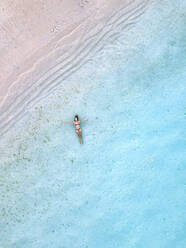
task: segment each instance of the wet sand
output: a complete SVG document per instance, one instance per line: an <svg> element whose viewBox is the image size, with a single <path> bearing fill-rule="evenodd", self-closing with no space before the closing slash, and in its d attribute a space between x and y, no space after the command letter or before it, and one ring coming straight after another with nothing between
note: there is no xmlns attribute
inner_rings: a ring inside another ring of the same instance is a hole
<svg viewBox="0 0 186 248"><path fill-rule="evenodd" d="M60 1L59 0L51 1L20 1L4 1L0 3L1 10L0 27L1 36L0 49L1 79L0 90L1 94L0 99L0 125L1 135L9 130L9 128L22 118L29 108L36 104L42 97L45 97L58 87L59 85L68 83L68 77L76 71L90 59L107 44L116 39L121 30L129 28L137 21L144 12L147 6L148 1L140 0L113 0L109 2L105 0L89 1L68 0Z"/></svg>

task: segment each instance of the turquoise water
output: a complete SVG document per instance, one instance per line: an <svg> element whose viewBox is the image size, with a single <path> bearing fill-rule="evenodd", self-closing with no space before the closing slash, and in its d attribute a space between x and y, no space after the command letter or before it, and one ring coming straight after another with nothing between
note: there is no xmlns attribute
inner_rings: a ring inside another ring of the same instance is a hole
<svg viewBox="0 0 186 248"><path fill-rule="evenodd" d="M186 139L186 86L185 82L186 74L186 38L185 34L186 18L186 5L181 1L163 1L163 3L153 3L139 21L131 30L122 32L119 39L106 47L90 62L69 78L70 83L65 87L67 100L60 98L60 89L51 97L48 103L41 102L35 111L31 112L29 118L19 124L28 127L27 131L17 135L14 141L10 139L11 145L6 150L8 159L1 163L1 196L0 247L33 248L89 248L125 248L182 248L186 247L186 218L185 214L186 204ZM60 120L71 120L76 112L83 119L88 118L88 123L82 125L84 140L83 147L79 144L73 128L69 125L62 125Z"/></svg>

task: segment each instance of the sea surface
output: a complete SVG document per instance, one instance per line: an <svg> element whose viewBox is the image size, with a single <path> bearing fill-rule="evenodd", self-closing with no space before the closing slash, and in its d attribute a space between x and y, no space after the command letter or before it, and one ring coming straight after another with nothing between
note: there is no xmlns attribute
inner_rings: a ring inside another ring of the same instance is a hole
<svg viewBox="0 0 186 248"><path fill-rule="evenodd" d="M143 12L131 25L121 29L117 38L109 41L99 51L68 77L49 94L28 108L27 115L18 121L5 133L0 142L0 247L7 248L186 248L186 242L186 1L162 0L164 1L148 1ZM71 121L76 112L82 120L88 118L88 122L82 124L84 144L80 146L72 125L64 124L63 121Z"/></svg>

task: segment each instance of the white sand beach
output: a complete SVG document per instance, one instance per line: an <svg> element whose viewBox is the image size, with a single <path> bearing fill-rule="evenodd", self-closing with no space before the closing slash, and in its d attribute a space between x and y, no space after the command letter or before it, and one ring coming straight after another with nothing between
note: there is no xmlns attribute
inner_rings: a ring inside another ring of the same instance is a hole
<svg viewBox="0 0 186 248"><path fill-rule="evenodd" d="M120 30L130 27L144 11L148 1L140 0L113 0L109 1L103 0L86 0L82 1L78 0L31 1L19 0L12 1L3 0L0 4L0 67L1 71L0 78L0 123L1 133L5 132L9 130L9 126L17 121L35 101L45 96L53 90L79 68L106 44L116 38Z"/></svg>

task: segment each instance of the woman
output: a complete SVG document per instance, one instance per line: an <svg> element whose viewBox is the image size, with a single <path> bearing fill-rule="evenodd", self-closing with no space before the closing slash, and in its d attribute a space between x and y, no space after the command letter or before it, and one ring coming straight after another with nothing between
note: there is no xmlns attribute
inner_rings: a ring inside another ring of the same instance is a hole
<svg viewBox="0 0 186 248"><path fill-rule="evenodd" d="M83 144L82 133L82 131L80 127L80 123L88 121L89 120L81 120L80 122L78 115L75 115L74 117L74 121L72 122L65 122L63 123L70 124L74 124L76 129L76 133L77 133L80 144Z"/></svg>

